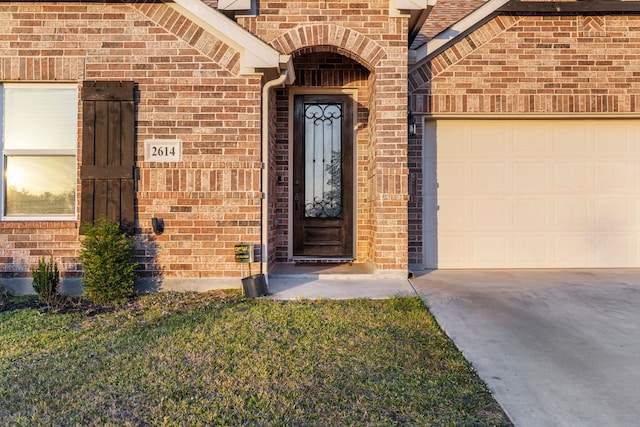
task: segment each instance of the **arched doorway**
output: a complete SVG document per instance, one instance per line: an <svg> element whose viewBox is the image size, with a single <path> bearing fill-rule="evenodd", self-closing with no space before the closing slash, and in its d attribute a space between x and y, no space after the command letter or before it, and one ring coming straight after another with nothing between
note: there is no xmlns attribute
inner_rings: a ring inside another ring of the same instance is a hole
<svg viewBox="0 0 640 427"><path fill-rule="evenodd" d="M286 262L303 259L365 261L368 253L367 225L370 218L370 208L367 204L366 171L368 167L369 132L368 127L372 75L368 69L356 61L338 52L335 47L304 48L293 54L296 79L294 85L278 90L276 95L275 118L274 177L276 198L271 212L274 226L275 240L275 262Z"/></svg>

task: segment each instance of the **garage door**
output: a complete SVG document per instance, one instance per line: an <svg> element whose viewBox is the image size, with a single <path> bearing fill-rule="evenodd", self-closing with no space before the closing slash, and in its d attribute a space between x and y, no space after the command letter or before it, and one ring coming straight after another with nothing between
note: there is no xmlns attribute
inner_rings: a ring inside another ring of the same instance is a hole
<svg viewBox="0 0 640 427"><path fill-rule="evenodd" d="M640 120L441 120L427 123L425 139L424 190L424 225L425 263L428 268L585 268L640 267Z"/></svg>

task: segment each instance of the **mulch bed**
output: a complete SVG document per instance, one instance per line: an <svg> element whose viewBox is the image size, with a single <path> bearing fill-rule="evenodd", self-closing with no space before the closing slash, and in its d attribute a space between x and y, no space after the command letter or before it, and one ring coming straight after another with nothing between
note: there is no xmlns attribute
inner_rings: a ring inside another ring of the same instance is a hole
<svg viewBox="0 0 640 427"><path fill-rule="evenodd" d="M85 313L89 315L94 315L114 310L115 307L98 305L92 303L85 299L76 297L60 296L54 301L50 302L46 302L35 296L27 296L18 298L9 296L4 292L0 292L0 312L4 312L25 309L34 309L43 312L51 312L63 314L66 313Z"/></svg>

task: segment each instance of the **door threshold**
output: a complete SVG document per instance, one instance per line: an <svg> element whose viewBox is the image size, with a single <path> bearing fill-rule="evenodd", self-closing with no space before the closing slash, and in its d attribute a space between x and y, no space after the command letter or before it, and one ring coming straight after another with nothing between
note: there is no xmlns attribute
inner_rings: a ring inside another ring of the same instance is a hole
<svg viewBox="0 0 640 427"><path fill-rule="evenodd" d="M351 259L344 260L328 259L324 259L319 262L307 259L303 260L296 259L294 262L280 263L275 264L269 273L269 277L288 278L298 278L304 276L329 276L336 279L346 276L363 277L361 276L373 275L374 271L373 266L368 263L356 263Z"/></svg>
<svg viewBox="0 0 640 427"><path fill-rule="evenodd" d="M292 260L296 266L320 266L339 265L346 264L353 265L355 260L352 258L323 258L301 257L297 257Z"/></svg>

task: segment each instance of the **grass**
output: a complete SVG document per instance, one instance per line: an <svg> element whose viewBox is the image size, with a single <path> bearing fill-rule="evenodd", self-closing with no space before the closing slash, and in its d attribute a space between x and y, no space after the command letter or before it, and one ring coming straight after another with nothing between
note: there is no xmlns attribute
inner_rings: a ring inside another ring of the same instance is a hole
<svg viewBox="0 0 640 427"><path fill-rule="evenodd" d="M478 426L511 425L475 372L438 327L419 299L277 302L265 300L247 300L234 291L203 294L163 293L142 297L124 306L108 310L73 310L64 314L45 309L23 308L0 312L0 425L81 425L156 426L241 425L261 426L346 425L388 426L399 425Z"/></svg>

